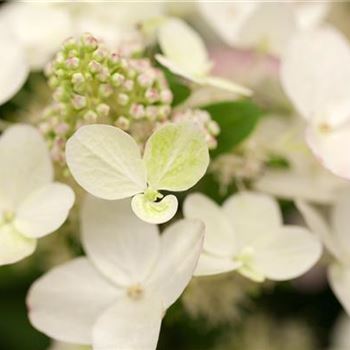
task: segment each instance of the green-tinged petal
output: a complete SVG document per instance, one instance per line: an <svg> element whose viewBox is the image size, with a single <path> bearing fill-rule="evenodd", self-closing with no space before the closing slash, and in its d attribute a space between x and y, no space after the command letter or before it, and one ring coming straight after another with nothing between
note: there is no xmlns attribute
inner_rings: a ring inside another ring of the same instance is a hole
<svg viewBox="0 0 350 350"><path fill-rule="evenodd" d="M144 194L140 194L133 197L132 202L132 208L135 214L142 220L149 223L158 224L166 222L170 220L176 213L178 207L178 203L177 198L173 195L168 195L163 198L157 202L150 201Z"/></svg>
<svg viewBox="0 0 350 350"><path fill-rule="evenodd" d="M131 136L118 128L106 125L88 125L80 128L68 141L66 147L66 157L69 168L76 181L86 190L92 194L98 197L111 200L125 198L141 192L146 188L146 175L144 166L140 155L140 151L138 146Z"/></svg>
<svg viewBox="0 0 350 350"><path fill-rule="evenodd" d="M17 262L32 254L36 248L36 239L29 238L22 236L12 225L8 224L6 225L0 226L0 266Z"/></svg>
<svg viewBox="0 0 350 350"><path fill-rule="evenodd" d="M197 128L195 124L188 122L173 124L168 124L159 129L151 136L147 142L145 150L144 158L147 170L148 181L151 187L158 190L183 191L188 189L195 185L205 173L209 163L209 156L207 144L201 131Z"/></svg>
<svg viewBox="0 0 350 350"><path fill-rule="evenodd" d="M218 77L214 76L209 76L202 78L203 80L203 85L207 85L234 93L239 94L246 96L250 96L254 93L250 89L240 85L232 81Z"/></svg>

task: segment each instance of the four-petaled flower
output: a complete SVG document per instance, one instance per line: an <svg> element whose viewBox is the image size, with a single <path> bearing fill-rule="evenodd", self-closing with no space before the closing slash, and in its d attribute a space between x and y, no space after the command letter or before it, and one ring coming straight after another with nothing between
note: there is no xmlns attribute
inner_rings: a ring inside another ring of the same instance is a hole
<svg viewBox="0 0 350 350"><path fill-rule="evenodd" d="M284 226L278 204L273 198L266 195L250 192L242 192L229 198L221 208L210 199L199 193L189 195L184 204L184 217L200 219L204 222L206 231L203 252L200 257L195 275L211 275L236 270L243 275L257 282L262 282L267 278L273 280L280 281L294 278L304 273L314 265L320 257L322 249L319 240L304 228L295 226Z"/></svg>
<svg viewBox="0 0 350 350"><path fill-rule="evenodd" d="M135 349L151 350L156 348L162 318L167 308L177 300L191 278L202 249L204 226L197 220L182 220L168 227L160 236L156 225L148 224L137 218L131 211L129 200L115 201L106 201L88 196L82 210L82 241L88 256L76 259L56 268L41 278L33 285L28 298L29 316L33 325L50 336L62 341L81 344L92 344L94 350Z"/></svg>

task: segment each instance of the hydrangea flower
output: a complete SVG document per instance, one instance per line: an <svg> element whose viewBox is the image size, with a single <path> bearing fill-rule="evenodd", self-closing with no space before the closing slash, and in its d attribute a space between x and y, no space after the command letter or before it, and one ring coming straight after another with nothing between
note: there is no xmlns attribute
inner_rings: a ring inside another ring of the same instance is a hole
<svg viewBox="0 0 350 350"><path fill-rule="evenodd" d="M257 282L263 282L266 278L278 281L291 279L300 276L313 266L321 255L322 247L317 238L303 227L283 225L281 214L277 203L273 198L266 195L250 192L242 192L231 197L224 203L222 208L204 195L197 193L189 195L186 199L184 205L184 214L186 218L199 219L205 223L206 231L203 252L200 257L195 275L211 275L236 270L241 274Z"/></svg>
<svg viewBox="0 0 350 350"><path fill-rule="evenodd" d="M17 125L5 130L0 139L0 160L1 164L0 179L0 265L14 263L33 253L36 247L37 239L54 231L60 227L66 219L74 201L74 193L69 187L53 180L53 170L46 144L36 129L30 126L22 125Z"/></svg>
<svg viewBox="0 0 350 350"><path fill-rule="evenodd" d="M308 124L306 135L307 142L313 152L323 165L338 176L350 179L350 159L345 150L349 147L350 95L349 83L350 79L350 46L343 35L331 27L326 27L298 35L291 41L282 63L281 77L284 89L299 112L306 120Z"/></svg>
<svg viewBox="0 0 350 350"><path fill-rule="evenodd" d="M350 207L350 193L348 189L338 196L338 199L331 211L331 216L329 221L325 220L321 213L317 209L302 201L297 202L298 207L310 229L315 233L319 235L328 251L331 255L333 259L328 268L328 279L331 287L336 296L347 312L350 316L350 250L349 230L348 227Z"/></svg>
<svg viewBox="0 0 350 350"><path fill-rule="evenodd" d="M2 53L0 57L0 77L1 81L0 92L0 105L8 101L20 90L27 78L29 71L29 67L26 59L26 55L21 45L7 29L3 24L0 27L0 45L2 49Z"/></svg>
<svg viewBox="0 0 350 350"><path fill-rule="evenodd" d="M286 44L293 34L298 30L310 29L319 25L327 14L330 6L326 1L318 2L296 1L268 3L250 2L216 2L198 1L198 8L201 15L222 39L226 43L231 46L247 49L248 48L259 48L277 55L281 54Z"/></svg>
<svg viewBox="0 0 350 350"><path fill-rule="evenodd" d="M117 201L106 201L88 196L83 208L82 215L82 241L88 256L77 258L52 270L35 282L28 295L29 317L34 326L48 335L60 341L87 345L92 344L94 350L103 350L122 349L135 350L144 349L151 350L156 348L162 318L167 309L177 300L191 278L202 248L204 228L200 222L195 220L181 220L170 226L160 236L156 226L145 223L131 213L129 200Z"/></svg>
<svg viewBox="0 0 350 350"><path fill-rule="evenodd" d="M305 123L296 116L291 119L275 116L273 117L266 117L262 120L253 136L247 141L255 144L255 150L254 155L261 153L265 154L265 158L274 155L285 158L288 162L288 168L266 168L261 176L257 178L254 184L254 188L259 191L282 198L289 199L301 199L315 203L326 204L334 203L340 191L347 187L348 183L344 180L336 176L319 164L305 142L304 133Z"/></svg>
<svg viewBox="0 0 350 350"><path fill-rule="evenodd" d="M82 127L68 140L66 148L66 157L68 166L73 176L80 185L91 194L104 199L113 200L132 197L132 208L136 215L143 220L152 223L162 223L171 219L176 214L178 203L177 198L171 194L164 196L158 190L177 191L185 191L194 185L204 174L208 166L209 160L208 148L203 133L193 123L187 122L173 124L170 123L158 129L147 141L143 156L141 156L139 147L132 137L120 129L106 125L91 125Z"/></svg>
<svg viewBox="0 0 350 350"><path fill-rule="evenodd" d="M212 64L208 57L208 54L202 39L191 27L181 20L177 18L170 18L163 21L157 30L157 37L162 53L155 56L158 61L172 72L183 77L188 80L200 85L206 85L211 86L232 92L248 96L252 94L251 90L236 84L234 82L218 77L210 75Z"/></svg>

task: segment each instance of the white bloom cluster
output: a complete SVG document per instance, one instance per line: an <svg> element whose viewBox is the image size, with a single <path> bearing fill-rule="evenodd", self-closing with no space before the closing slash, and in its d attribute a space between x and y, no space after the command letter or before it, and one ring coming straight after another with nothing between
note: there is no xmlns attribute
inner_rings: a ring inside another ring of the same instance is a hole
<svg viewBox="0 0 350 350"><path fill-rule="evenodd" d="M317 4L293 2L268 4L243 2L226 3L198 1L195 7L225 42L236 49L263 50L275 55L281 87L295 107L289 105L289 113L261 104L269 115L260 115L259 96L254 100L250 89L213 74L213 65L203 39L188 23L179 18L166 16L166 4L105 4L105 10L97 3L12 3L0 8L0 44L3 50L0 59L0 105L0 113L22 108L20 99L12 100L32 71L43 73L43 66L52 59L45 71L53 98L34 126L7 120L0 136L0 265L12 264L33 254L39 238L59 230L66 220L79 216L75 227L81 251L69 261L46 272L34 282L28 293L27 302L30 322L37 329L55 340L50 350L156 350L163 317L190 284L183 306L191 316L208 316L213 321L240 319L238 303L266 282L276 283L293 279L305 274L319 262L325 248L329 284L346 311L350 316L350 241L348 218L350 211L350 127L350 47L344 35L331 26L321 25L330 5L326 2ZM257 323L252 320L232 348L265 346L266 334L270 334L270 321L264 321L260 337L249 343L247 336ZM288 200L293 210L300 212L305 222L299 225L292 222L276 198ZM308 336L295 341L304 350L312 342ZM131 36L140 45L125 47L122 42ZM193 109L188 101L196 94L201 95ZM70 173L61 182L57 182L62 169ZM85 30L96 32L96 36L80 33ZM281 347L282 342L276 341L270 348ZM70 37L59 50L58 42ZM299 334L300 329L291 327L292 334ZM347 342L342 334L337 344ZM226 102L217 102L217 93ZM35 91L27 93L35 100ZM145 20L143 27L134 25Z"/></svg>

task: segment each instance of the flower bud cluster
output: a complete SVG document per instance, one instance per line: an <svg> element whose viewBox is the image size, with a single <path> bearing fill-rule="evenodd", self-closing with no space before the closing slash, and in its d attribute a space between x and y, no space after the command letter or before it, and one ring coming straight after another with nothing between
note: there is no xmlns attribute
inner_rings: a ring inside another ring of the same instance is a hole
<svg viewBox="0 0 350 350"><path fill-rule="evenodd" d="M215 149L217 146L217 142L216 138L220 132L220 128L218 124L213 120L212 120L210 115L207 111L198 109L186 109L188 110L175 112L172 117L172 121L174 122L191 121L195 123L203 132L208 145L209 149Z"/></svg>
<svg viewBox="0 0 350 350"><path fill-rule="evenodd" d="M62 48L46 69L49 85L53 90L53 102L45 111L39 128L49 140L54 160L64 163L64 148L65 142L81 125L93 123L104 123L114 125L132 134L133 130L143 129L153 131L157 124L168 120L171 110L172 94L162 71L152 66L150 61L146 58L127 57L115 52L111 52L100 42L90 34L85 34L78 39L71 38L64 43ZM142 137L147 138L148 134Z"/></svg>

